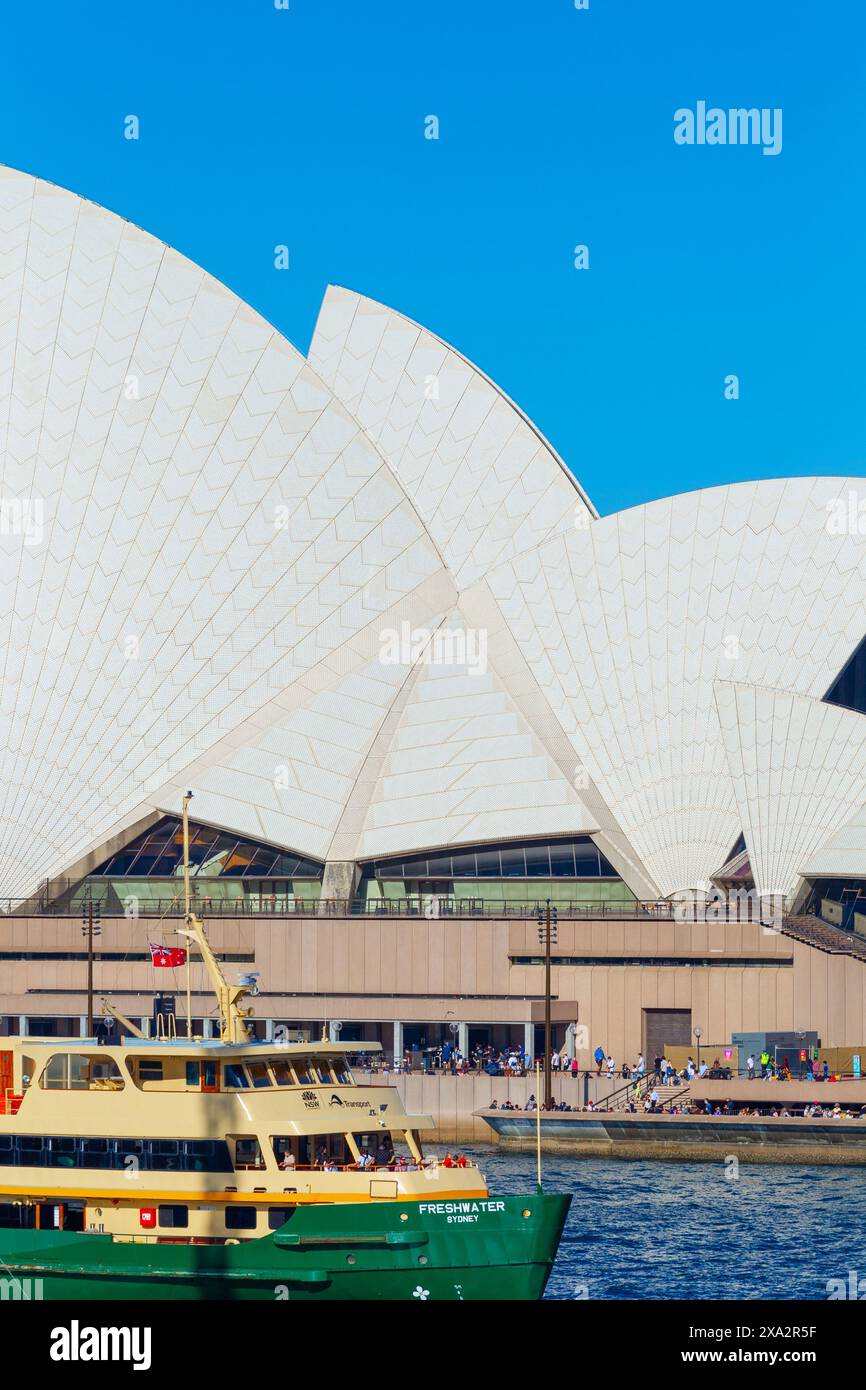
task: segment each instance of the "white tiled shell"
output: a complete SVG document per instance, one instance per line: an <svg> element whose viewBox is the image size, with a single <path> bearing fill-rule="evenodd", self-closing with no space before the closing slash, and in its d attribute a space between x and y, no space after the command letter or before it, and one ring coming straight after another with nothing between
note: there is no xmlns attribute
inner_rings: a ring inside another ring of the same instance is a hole
<svg viewBox="0 0 866 1390"><path fill-rule="evenodd" d="M359 426L289 343L224 287L157 240L101 208L25 174L0 169L0 447L3 503L33 501L42 507L42 535L21 536L6 521L0 538L0 713L0 882L3 895L24 894L98 844L180 770L202 759L299 680L331 662L343 663L353 641L438 580L451 603L455 593L435 546L394 473Z"/></svg>
<svg viewBox="0 0 866 1390"><path fill-rule="evenodd" d="M866 802L854 812L846 823L829 834L819 848L805 855L799 866L799 871L804 878L823 877L866 878Z"/></svg>
<svg viewBox="0 0 866 1390"><path fill-rule="evenodd" d="M741 828L713 697L713 681L723 679L770 685L821 698L863 635L866 565L862 538L856 534L835 535L828 526L828 504L864 482L846 479L793 479L740 484L681 495L595 521L587 530L572 530L495 568L485 579L553 710L638 859L661 895L705 884L726 857Z"/></svg>
<svg viewBox="0 0 866 1390"><path fill-rule="evenodd" d="M483 575L491 565L576 525L588 525L596 512L558 455L520 411L486 376L442 340L394 311L343 288L331 286L324 297L309 355L310 363L377 444L413 500L462 590Z"/></svg>
<svg viewBox="0 0 866 1390"><path fill-rule="evenodd" d="M821 698L862 636L866 575L861 536L831 534L826 507L863 480L801 479L713 488L599 519L561 460L510 400L454 350L400 315L344 290L328 290L308 361L230 291L148 234L82 199L26 175L0 169L0 502L42 504L40 536L0 529L0 896L23 895L153 809L174 811L190 786L197 818L323 859L380 856L418 848L529 835L590 832L641 898L704 883L727 855L742 826L712 694L719 678ZM482 629L490 644L486 671L382 661L383 631L435 627L444 622Z"/></svg>
<svg viewBox="0 0 866 1390"><path fill-rule="evenodd" d="M791 895L810 856L866 802L866 715L785 691L719 681L714 688L721 729L756 889L762 894Z"/></svg>

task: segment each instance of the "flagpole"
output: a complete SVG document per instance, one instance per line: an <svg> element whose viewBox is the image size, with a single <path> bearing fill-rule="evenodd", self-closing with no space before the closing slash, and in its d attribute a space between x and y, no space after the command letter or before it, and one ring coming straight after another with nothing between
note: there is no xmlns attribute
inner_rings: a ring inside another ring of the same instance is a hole
<svg viewBox="0 0 866 1390"><path fill-rule="evenodd" d="M189 867L189 830L188 807L192 794L189 790L183 798L183 871L185 923L188 927L191 910L191 901ZM187 1022L187 1036L190 1041L192 1037L191 1016L191 942L187 949L186 962Z"/></svg>

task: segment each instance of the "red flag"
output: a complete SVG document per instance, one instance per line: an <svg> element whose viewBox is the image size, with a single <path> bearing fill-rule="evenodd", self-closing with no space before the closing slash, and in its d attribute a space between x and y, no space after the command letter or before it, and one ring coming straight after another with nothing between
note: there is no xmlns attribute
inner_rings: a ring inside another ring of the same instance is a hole
<svg viewBox="0 0 866 1390"><path fill-rule="evenodd" d="M163 967L175 967L185 965L187 958L187 953L184 948L174 947L168 947L153 943L149 943L153 966L158 968Z"/></svg>

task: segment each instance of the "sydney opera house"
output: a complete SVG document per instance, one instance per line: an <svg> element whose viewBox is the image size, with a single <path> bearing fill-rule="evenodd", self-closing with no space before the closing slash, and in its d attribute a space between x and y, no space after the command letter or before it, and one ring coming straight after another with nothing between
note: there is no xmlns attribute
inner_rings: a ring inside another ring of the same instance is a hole
<svg viewBox="0 0 866 1390"><path fill-rule="evenodd" d="M343 288L328 288L307 357L220 283L145 231L63 189L8 169L0 172L0 581L2 588L0 763L0 1032L78 1033L87 1011L82 904L100 905L96 988L132 1019L149 1017L154 989L185 991L184 975L152 969L150 942L176 944L181 907L179 804L192 789L194 894L228 974L257 974L256 1030L332 1028L403 1051L455 1035L461 1044L534 1042L544 1006L536 906L551 899L559 917L553 964L554 1021L560 1045L627 1055L701 1034L712 1045L748 1030L815 1030L828 1046L866 1040L866 478L798 478L717 486L599 517L576 474L513 402L457 351L401 314ZM209 1026L212 1004L200 966L192 966L193 1014Z"/></svg>

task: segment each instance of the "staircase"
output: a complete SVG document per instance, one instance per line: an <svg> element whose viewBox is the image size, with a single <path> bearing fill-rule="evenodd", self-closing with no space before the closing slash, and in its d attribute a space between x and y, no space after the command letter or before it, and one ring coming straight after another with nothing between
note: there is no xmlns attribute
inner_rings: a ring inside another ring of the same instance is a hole
<svg viewBox="0 0 866 1390"><path fill-rule="evenodd" d="M804 914L786 918L781 929L783 934L826 953L840 955L847 955L866 962L866 940L860 938L843 929L834 926L814 915Z"/></svg>
<svg viewBox="0 0 866 1390"><path fill-rule="evenodd" d="M634 1101L636 1108L641 1109L646 1096L656 1085L659 1095L659 1108L664 1109L673 1102L678 1101L688 1092L688 1083L683 1083L673 1086L664 1086L653 1081L652 1074L643 1076L635 1092L635 1079L629 1080L592 1108L602 1111L626 1111L630 1102Z"/></svg>

